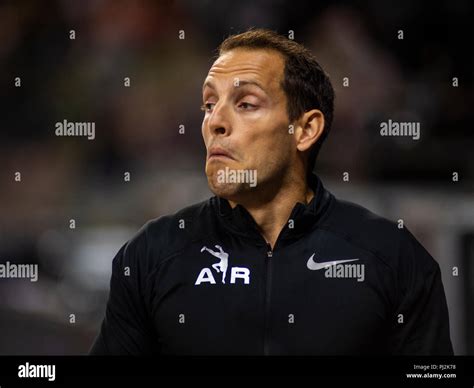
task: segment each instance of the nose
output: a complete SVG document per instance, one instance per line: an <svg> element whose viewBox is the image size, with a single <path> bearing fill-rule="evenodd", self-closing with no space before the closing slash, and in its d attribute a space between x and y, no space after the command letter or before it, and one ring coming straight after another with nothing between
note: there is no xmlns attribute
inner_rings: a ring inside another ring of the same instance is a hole
<svg viewBox="0 0 474 388"><path fill-rule="evenodd" d="M212 111L208 120L208 127L211 134L215 136L219 135L224 136L229 135L231 127L229 119L229 113L225 103L218 103L214 107L213 111Z"/></svg>

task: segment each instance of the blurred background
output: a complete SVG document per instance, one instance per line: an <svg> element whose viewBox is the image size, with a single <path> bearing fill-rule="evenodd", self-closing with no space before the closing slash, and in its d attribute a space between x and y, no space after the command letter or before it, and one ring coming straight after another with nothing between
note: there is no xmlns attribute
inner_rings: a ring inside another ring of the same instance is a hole
<svg viewBox="0 0 474 388"><path fill-rule="evenodd" d="M0 279L0 354L85 354L91 345L104 314L113 257L120 247L148 220L211 197L204 174L205 149L201 139L201 87L218 45L226 36L253 26L270 28L286 35L293 31L295 40L309 46L330 76L336 90L335 121L330 135L321 152L315 171L337 197L356 202L392 220L401 219L440 264L450 312L451 334L456 354L474 354L474 175L472 6L468 0L451 0L435 7L430 2L328 1L241 0L237 2L184 0L178 1L2 1L0 14L0 262L39 264L39 282L22 279ZM380 121L420 121L421 140L380 136ZM55 136L55 123L63 120L95 123L95 139ZM350 182L343 182L343 172L350 172ZM344 76L349 78L349 88L343 85Z"/></svg>

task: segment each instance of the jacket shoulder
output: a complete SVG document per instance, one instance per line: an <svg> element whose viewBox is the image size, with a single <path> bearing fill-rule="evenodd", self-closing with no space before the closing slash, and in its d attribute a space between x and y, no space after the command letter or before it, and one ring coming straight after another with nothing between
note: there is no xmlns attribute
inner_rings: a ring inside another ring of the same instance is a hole
<svg viewBox="0 0 474 388"><path fill-rule="evenodd" d="M200 233L204 233L204 224L210 222L213 215L211 199L207 200L188 206L172 214L164 215L150 220L142 227L138 233L140 235L144 235L151 253L156 257L165 258L176 252L182 251L190 243L200 237Z"/></svg>
<svg viewBox="0 0 474 388"><path fill-rule="evenodd" d="M323 228L356 245L365 250L369 251L382 260L392 268L400 266L401 262L416 259L419 263L436 270L438 264L418 241L404 224L390 220L375 213L362 206L349 201L336 199L334 207L330 217L326 218Z"/></svg>

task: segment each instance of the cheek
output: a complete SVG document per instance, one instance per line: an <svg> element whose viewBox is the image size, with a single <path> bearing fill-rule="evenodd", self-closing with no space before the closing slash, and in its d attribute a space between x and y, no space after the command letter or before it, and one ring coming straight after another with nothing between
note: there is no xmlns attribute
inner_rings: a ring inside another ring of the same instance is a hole
<svg viewBox="0 0 474 388"><path fill-rule="evenodd" d="M261 167L276 165L283 163L287 163L290 156L293 142L293 137L288 131L286 122L280 123L275 126L275 122L271 123L268 123L267 126L262 127L252 136L250 138L249 144L252 150L249 154L253 162Z"/></svg>
<svg viewBox="0 0 474 388"><path fill-rule="evenodd" d="M207 147L207 143L208 135L206 130L207 120L207 119L204 119L201 126L201 134L204 141L204 143Z"/></svg>

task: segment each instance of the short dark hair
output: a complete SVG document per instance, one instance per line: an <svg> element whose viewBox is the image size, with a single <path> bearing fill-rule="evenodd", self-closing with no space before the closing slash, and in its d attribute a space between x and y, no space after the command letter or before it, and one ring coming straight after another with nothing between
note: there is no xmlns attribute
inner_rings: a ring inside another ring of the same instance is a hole
<svg viewBox="0 0 474 388"><path fill-rule="evenodd" d="M308 176L312 173L318 153L330 130L333 118L334 104L334 91L330 80L312 53L302 45L288 38L273 31L265 29L252 29L245 32L227 37L218 48L218 56L236 48L259 49L270 49L281 53L285 59L284 78L281 85L288 99L287 111L290 122L296 120L304 113L312 109L319 109L324 115L325 123L322 135L311 149L308 160Z"/></svg>

